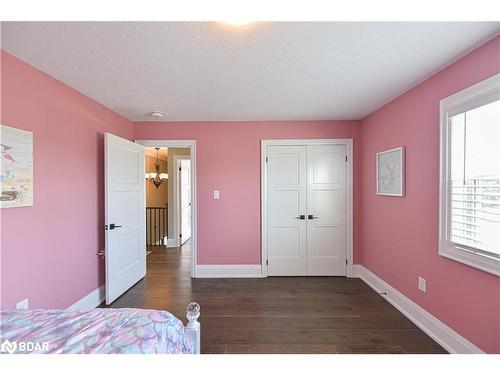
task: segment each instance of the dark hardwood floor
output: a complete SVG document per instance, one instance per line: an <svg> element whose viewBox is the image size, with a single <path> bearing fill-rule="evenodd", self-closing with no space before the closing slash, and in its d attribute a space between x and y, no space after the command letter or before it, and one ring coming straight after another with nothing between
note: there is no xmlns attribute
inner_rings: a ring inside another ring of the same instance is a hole
<svg viewBox="0 0 500 375"><path fill-rule="evenodd" d="M201 304L202 344L202 353L445 353L447 352L361 280L339 277L271 277L260 279L190 279L191 251L188 243L181 248L171 249L152 247L147 259L147 276L113 303L110 307L135 307L167 310L186 322L185 309L188 302L195 301Z"/></svg>

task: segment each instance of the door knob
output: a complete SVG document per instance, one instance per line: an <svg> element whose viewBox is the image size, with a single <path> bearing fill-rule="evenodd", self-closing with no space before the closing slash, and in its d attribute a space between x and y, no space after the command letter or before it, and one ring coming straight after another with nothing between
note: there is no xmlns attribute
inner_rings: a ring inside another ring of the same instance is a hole
<svg viewBox="0 0 500 375"><path fill-rule="evenodd" d="M317 219L320 217L314 216L311 214L309 214L308 217L309 220L316 219Z"/></svg>
<svg viewBox="0 0 500 375"><path fill-rule="evenodd" d="M112 230L116 228L123 227L120 225L116 225L113 223L109 225L109 229Z"/></svg>
<svg viewBox="0 0 500 375"><path fill-rule="evenodd" d="M295 219L305 220L305 215L300 215L294 218L297 218Z"/></svg>

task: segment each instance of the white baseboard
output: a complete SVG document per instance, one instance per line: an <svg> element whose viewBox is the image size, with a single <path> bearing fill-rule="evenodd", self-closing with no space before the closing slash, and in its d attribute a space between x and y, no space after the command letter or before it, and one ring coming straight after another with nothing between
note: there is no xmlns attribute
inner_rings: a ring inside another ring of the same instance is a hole
<svg viewBox="0 0 500 375"><path fill-rule="evenodd" d="M407 297L363 266L361 265L354 265L353 272L353 277L359 277L374 290L379 293L385 292L384 298L433 339L449 352L456 354L485 354L482 350L476 346Z"/></svg>
<svg viewBox="0 0 500 375"><path fill-rule="evenodd" d="M258 278L262 277L261 272L261 264L257 265L196 265L196 278Z"/></svg>
<svg viewBox="0 0 500 375"><path fill-rule="evenodd" d="M105 287L106 286L102 285L69 307L68 306L68 310L90 310L95 308L99 306L105 299Z"/></svg>

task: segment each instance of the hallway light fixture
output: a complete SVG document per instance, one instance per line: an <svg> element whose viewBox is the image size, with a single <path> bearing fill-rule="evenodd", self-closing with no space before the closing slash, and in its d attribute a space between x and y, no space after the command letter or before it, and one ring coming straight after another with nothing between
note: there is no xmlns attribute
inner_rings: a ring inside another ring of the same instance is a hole
<svg viewBox="0 0 500 375"><path fill-rule="evenodd" d="M156 152L157 159L154 165L155 167L155 172L153 173L146 173L145 178L150 181L157 189L162 184L160 183L167 181L168 179L168 174L166 173L160 173L160 166L158 153L160 149L161 148L157 147L155 148Z"/></svg>

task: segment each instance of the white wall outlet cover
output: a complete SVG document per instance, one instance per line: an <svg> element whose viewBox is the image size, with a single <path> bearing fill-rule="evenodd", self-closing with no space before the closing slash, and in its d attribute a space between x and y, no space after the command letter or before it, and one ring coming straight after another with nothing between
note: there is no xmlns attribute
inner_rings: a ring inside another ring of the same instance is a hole
<svg viewBox="0 0 500 375"><path fill-rule="evenodd" d="M213 199L216 200L220 198L220 191L218 190L214 190L213 195Z"/></svg>
<svg viewBox="0 0 500 375"><path fill-rule="evenodd" d="M28 309L29 307L29 299L27 298L21 301L16 304L16 309L22 309L20 310Z"/></svg>
<svg viewBox="0 0 500 375"><path fill-rule="evenodd" d="M418 277L418 286L419 290L424 291L422 292L426 292L426 280L424 278L420 277Z"/></svg>

